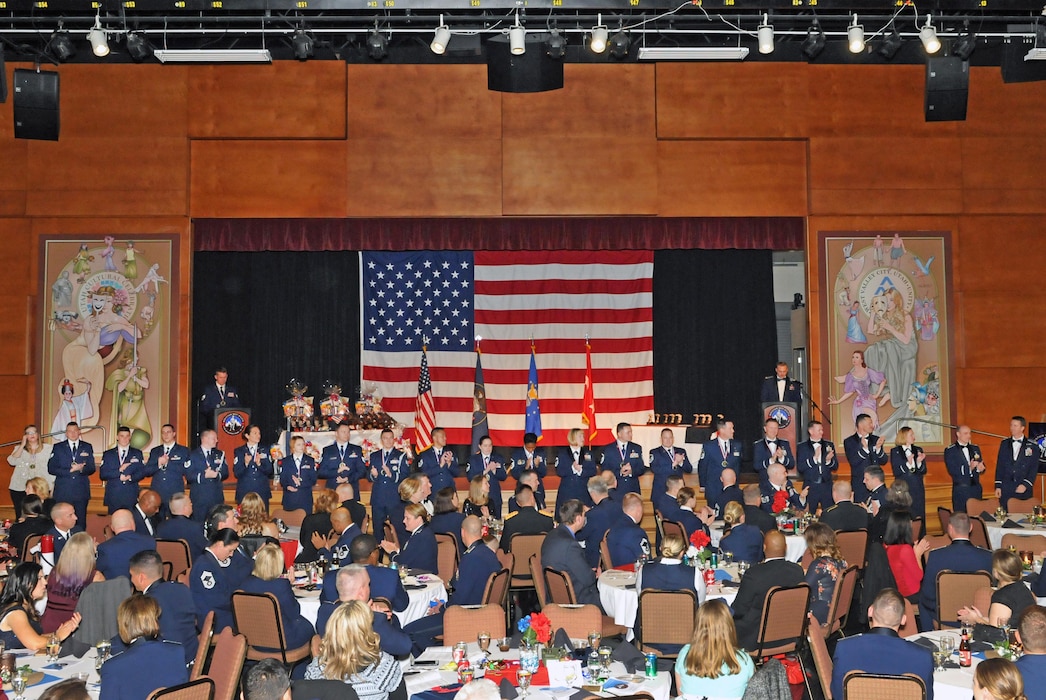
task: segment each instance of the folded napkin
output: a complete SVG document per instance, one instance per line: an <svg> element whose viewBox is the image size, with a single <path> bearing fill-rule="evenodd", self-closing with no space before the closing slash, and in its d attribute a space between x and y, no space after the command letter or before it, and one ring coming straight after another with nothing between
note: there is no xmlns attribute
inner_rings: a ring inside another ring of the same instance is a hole
<svg viewBox="0 0 1046 700"><path fill-rule="evenodd" d="M454 697L461 688L463 684L456 683L450 685L440 686L415 693L412 697L412 700L447 700Z"/></svg>
<svg viewBox="0 0 1046 700"><path fill-rule="evenodd" d="M563 628L559 628L555 633L552 644L556 648L565 648L569 651L573 651L574 647L567 632Z"/></svg>
<svg viewBox="0 0 1046 700"><path fill-rule="evenodd" d="M728 581L732 580L732 576L728 571L721 569L715 569L715 577L717 581Z"/></svg>
<svg viewBox="0 0 1046 700"><path fill-rule="evenodd" d="M628 642L622 642L612 651L612 659L621 662L629 673L635 674L645 669L645 657L635 646Z"/></svg>
<svg viewBox="0 0 1046 700"><path fill-rule="evenodd" d="M740 582L736 582L731 580L722 580L722 586L726 588L737 588L740 586Z"/></svg>
<svg viewBox="0 0 1046 700"><path fill-rule="evenodd" d="M1001 527L1004 528L1008 528L1012 529L1014 528L1019 529L1023 529L1023 526L1015 522L1011 519L1007 518Z"/></svg>
<svg viewBox="0 0 1046 700"><path fill-rule="evenodd" d="M513 700L518 697L518 693L516 689L507 678L502 678L499 685L500 697L504 700Z"/></svg>
<svg viewBox="0 0 1046 700"><path fill-rule="evenodd" d="M980 516L984 522L996 522L995 517L986 511L983 511Z"/></svg>
<svg viewBox="0 0 1046 700"><path fill-rule="evenodd" d="M937 648L938 646L935 640L928 638L922 637L917 639L911 640L912 642L928 649L933 650Z"/></svg>

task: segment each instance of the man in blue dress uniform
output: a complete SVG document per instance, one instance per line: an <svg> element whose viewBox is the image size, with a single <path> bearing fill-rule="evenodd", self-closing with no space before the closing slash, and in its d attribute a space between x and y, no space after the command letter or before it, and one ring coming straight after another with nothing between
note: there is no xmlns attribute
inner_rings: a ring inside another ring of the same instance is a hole
<svg viewBox="0 0 1046 700"><path fill-rule="evenodd" d="M159 554L154 550L144 550L134 555L129 562L129 570L131 583L138 592L156 599L162 612L159 619L161 639L178 642L183 646L186 665L194 660L198 647L197 624L195 608L189 588L181 583L163 580L163 562Z"/></svg>
<svg viewBox="0 0 1046 700"><path fill-rule="evenodd" d="M441 427L436 427L431 431L432 447L418 455L418 470L423 472L429 477L432 489L434 493L445 487L455 487L454 478L460 474L460 467L457 459L451 450L446 448L446 431Z"/></svg>
<svg viewBox="0 0 1046 700"><path fill-rule="evenodd" d="M777 420L770 418L764 422L764 438L753 445L753 464L762 481L766 481L766 470L772 464L782 464L787 471L796 469L796 462L792 454L791 447L787 440L779 436L780 425Z"/></svg>
<svg viewBox="0 0 1046 700"><path fill-rule="evenodd" d="M774 375L766 377L761 388L760 400L765 403L770 402L790 402L798 404L802 402L801 385L797 380L788 376L789 366L784 362L777 362Z"/></svg>
<svg viewBox="0 0 1046 700"><path fill-rule="evenodd" d="M151 477L151 488L159 494L161 499L160 517L162 521L170 516L169 505L170 499L174 494L184 492L186 488L186 473L189 461L190 451L187 446L177 443L176 428L169 423L162 426L160 433L162 443L151 450L146 464L146 476Z"/></svg>
<svg viewBox="0 0 1046 700"><path fill-rule="evenodd" d="M116 510L133 508L138 498L138 484L145 475L146 469L144 456L141 450L130 446L131 432L127 426L119 426L116 436L117 445L104 452L99 472L100 478L105 484L103 503L111 516Z"/></svg>
<svg viewBox="0 0 1046 700"><path fill-rule="evenodd" d="M243 433L246 444L234 450L233 467L233 474L237 480L235 495L237 503L241 502L246 494L252 492L257 493L265 503L267 509L271 495L271 482L274 472L271 456L260 444L261 430L259 426L253 424L247 426Z"/></svg>
<svg viewBox="0 0 1046 700"><path fill-rule="evenodd" d="M172 496L169 502L170 518L160 523L156 530L157 539L167 539L172 540L183 539L188 543L191 556L194 561L203 554L204 550L208 545L208 541L204 534L202 522L191 519L194 507L189 495L182 492Z"/></svg>
<svg viewBox="0 0 1046 700"><path fill-rule="evenodd" d="M707 442L704 446L698 465L699 483L705 494L706 503L716 504L722 491L721 474L723 469L733 469L739 477L741 470L741 446L733 440L734 434L734 425L732 421L721 418L717 423L717 439Z"/></svg>
<svg viewBox="0 0 1046 700"><path fill-rule="evenodd" d="M545 494L543 480L547 473L548 465L543 456L537 452L538 437L533 433L527 432L523 438L523 446L514 450L511 457L511 466L510 475L519 482L524 473L533 472L537 475L536 500L540 504L539 511L544 507ZM512 504L510 499L509 511L513 512Z"/></svg>
<svg viewBox="0 0 1046 700"><path fill-rule="evenodd" d="M810 512L814 512L819 508L825 510L833 505L832 486L833 474L838 468L838 460L833 443L823 437L823 426L820 421L810 420L807 428L809 439L798 444L796 458L797 468L806 488L809 489L808 503Z"/></svg>
<svg viewBox="0 0 1046 700"><path fill-rule="evenodd" d="M191 453L187 475L190 484L190 494L193 504L193 518L201 522L206 519L209 510L216 505L224 503L224 493L221 483L229 477L229 468L222 451L216 449L217 435L215 431L208 429L201 433L200 446Z"/></svg>
<svg viewBox="0 0 1046 700"><path fill-rule="evenodd" d="M90 485L89 476L96 470L93 445L82 440L80 429L77 423L70 421L65 430L66 440L54 444L48 464L48 473L55 477L53 496L56 502L66 502L73 506L79 523L86 522L87 505L90 499Z"/></svg>
<svg viewBox="0 0 1046 700"><path fill-rule="evenodd" d="M884 466L889 459L889 454L882 448L884 437L873 434L873 420L868 414L859 414L856 420L856 433L844 439L844 450L851 469L851 485L856 503L865 503L868 499L869 493L864 483L864 469L870 466Z"/></svg>
<svg viewBox="0 0 1046 700"><path fill-rule="evenodd" d="M675 474L693 473L694 468L688 457L685 449L674 446L674 431L670 428L664 428L661 432L661 447L650 450L650 469L654 475L651 494L664 494L668 477Z"/></svg>
<svg viewBox="0 0 1046 700"><path fill-rule="evenodd" d="M321 479L327 479L326 488L336 489L339 483L352 483L354 493L359 494L358 481L365 477L366 469L361 448L350 443L351 430L346 423L340 423L335 431L335 442L325 447L322 453L317 476Z"/></svg>
<svg viewBox="0 0 1046 700"><path fill-rule="evenodd" d="M611 560L611 565L616 567L635 562L641 558L648 559L651 555L650 544L646 533L640 525L643 515L643 502L639 494L629 493L622 498L622 510L625 517L620 520L620 524L609 529L607 536L607 543Z"/></svg>
<svg viewBox="0 0 1046 700"><path fill-rule="evenodd" d="M308 515L313 513L313 489L318 479L316 466L313 458L305 453L305 440L300 436L294 436L290 442L291 454L280 461L280 484L283 491L282 505L283 509L288 511L302 509Z"/></svg>
<svg viewBox="0 0 1046 700"><path fill-rule="evenodd" d="M619 493L641 493L638 478L647 471L642 458L642 447L631 441L632 435L632 428L630 424L621 422L616 427L617 440L604 448L601 458L601 468L613 471L618 479L618 487Z"/></svg>
<svg viewBox="0 0 1046 700"><path fill-rule="evenodd" d="M404 451L394 449L395 436L392 430L384 429L380 434L381 449L373 451L369 457L370 467L368 478L372 482L371 505L373 528L375 532L380 532L387 517L400 502L398 491L399 484L409 475L409 468Z"/></svg>
<svg viewBox="0 0 1046 700"><path fill-rule="evenodd" d="M141 551L154 550L156 546L154 538L136 532L133 515L129 510L123 509L113 512L110 527L115 535L97 546L97 569L108 581L120 576L128 576L129 562L134 555Z"/></svg>
<svg viewBox="0 0 1046 700"><path fill-rule="evenodd" d="M980 447L971 442L971 429L966 425L960 425L956 432L956 442L945 449L944 454L945 465L952 480L952 500L953 512L966 512L966 503L969 498L981 499L983 494L980 478L986 469Z"/></svg>
<svg viewBox="0 0 1046 700"><path fill-rule="evenodd" d="M214 382L207 385L199 403L199 422L198 427L202 436L203 429L216 427L214 423L214 412L220 408L238 408L242 406L239 392L233 387L227 384L228 372L225 367L220 367L215 370L214 377Z"/></svg>
<svg viewBox="0 0 1046 700"><path fill-rule="evenodd" d="M1010 499L1027 500L1033 496L1033 481L1037 473L1040 452L1037 444L1024 435L1028 423L1023 416L1014 416L1010 422L1011 438L1002 441L999 449L995 477L995 494L1004 510L1009 510L1008 506Z"/></svg>

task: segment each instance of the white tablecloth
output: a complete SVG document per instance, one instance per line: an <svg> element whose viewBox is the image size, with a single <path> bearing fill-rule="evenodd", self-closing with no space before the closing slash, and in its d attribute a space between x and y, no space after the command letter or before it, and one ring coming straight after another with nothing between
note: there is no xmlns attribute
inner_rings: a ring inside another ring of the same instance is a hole
<svg viewBox="0 0 1046 700"><path fill-rule="evenodd" d="M1003 536L1007 534L1014 534L1020 536L1026 536L1039 535L1046 536L1046 527L1038 527L1025 529L1013 528L1004 528L998 523L985 523L988 535L989 541L993 549L1001 549ZM1012 516L1015 520L1019 516ZM1042 553L1037 551L1037 555Z"/></svg>
<svg viewBox="0 0 1046 700"><path fill-rule="evenodd" d="M615 623L630 629L634 628L638 607L638 592L636 588L636 577L634 573L615 570L610 570L602 573L597 582L601 603L606 614L614 619ZM703 578L697 583L699 604L707 599L722 598L731 606L737 594L737 588L718 585L710 591L706 590ZM736 581L736 568L729 570L732 576Z"/></svg>
<svg viewBox="0 0 1046 700"><path fill-rule="evenodd" d="M686 444L686 434L687 426L683 425L676 426L666 425L633 425L633 441L642 446L644 463L649 469L649 454L651 450L661 446L661 433L664 428L670 428L674 436L674 446L682 448L686 451L688 458L694 469L694 473L696 476L697 465L703 450L703 444Z"/></svg>
<svg viewBox="0 0 1046 700"><path fill-rule="evenodd" d="M974 655L972 667L966 668L946 668L943 672L934 672L934 682L933 691L935 700L969 700L972 693L974 669L979 662L978 656ZM957 648L960 635L956 632L933 631L918 634L908 639L927 638L937 640L944 634L951 634L955 639ZM957 662L958 658L957 654L953 654L952 661Z"/></svg>
<svg viewBox="0 0 1046 700"><path fill-rule="evenodd" d="M786 559L799 564L807 548L804 536L798 535L786 535ZM709 527L712 546L717 547L723 535L724 522L720 521L716 521Z"/></svg>
<svg viewBox="0 0 1046 700"><path fill-rule="evenodd" d="M434 574L422 574L417 577L411 576L404 581L408 585L425 584L425 589L407 589L409 601L407 609L395 613L402 627L425 616L430 607L430 602L434 600L446 602L448 596L446 589L441 579ZM314 591L296 590L302 615L315 626L320 604L320 588Z"/></svg>
<svg viewBox="0 0 1046 700"><path fill-rule="evenodd" d="M46 689L63 680L74 677L76 673L81 672L90 673L87 686L89 695L93 698L98 698L100 693L99 676L94 667L95 652L93 648L81 659L72 656L64 657L57 662L61 667L56 669L44 668L49 665L44 655L20 656L16 659L17 666L28 665L35 671L42 671L46 674L55 678L28 688L25 693L25 699L34 700L40 697ZM22 654L30 654L25 650L7 650ZM11 691L7 691L9 697L15 697Z"/></svg>

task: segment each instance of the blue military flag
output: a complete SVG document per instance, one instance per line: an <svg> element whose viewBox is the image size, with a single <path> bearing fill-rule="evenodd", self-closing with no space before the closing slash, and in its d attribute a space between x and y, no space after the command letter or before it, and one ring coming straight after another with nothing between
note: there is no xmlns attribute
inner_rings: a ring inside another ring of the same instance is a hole
<svg viewBox="0 0 1046 700"><path fill-rule="evenodd" d="M532 344L530 363L528 385L526 400L526 409L525 432L534 433L540 442L542 436L542 430L539 400L538 377L534 347Z"/></svg>

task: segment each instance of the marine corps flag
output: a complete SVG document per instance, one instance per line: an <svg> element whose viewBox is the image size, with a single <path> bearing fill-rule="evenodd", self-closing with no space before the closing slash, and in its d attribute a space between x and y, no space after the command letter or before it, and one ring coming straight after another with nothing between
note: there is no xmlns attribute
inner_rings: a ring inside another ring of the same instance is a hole
<svg viewBox="0 0 1046 700"><path fill-rule="evenodd" d="M593 376L591 354L591 344L586 340L586 366L583 403L582 421L588 428L588 432L587 439L590 444L598 433L594 403Z"/></svg>

